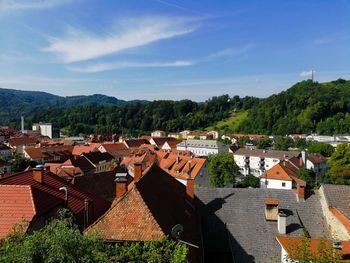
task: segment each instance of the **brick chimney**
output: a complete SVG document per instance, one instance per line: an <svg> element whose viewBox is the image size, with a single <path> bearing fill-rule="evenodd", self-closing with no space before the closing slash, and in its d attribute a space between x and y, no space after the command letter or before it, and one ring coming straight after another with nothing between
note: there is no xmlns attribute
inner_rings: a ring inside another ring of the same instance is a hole
<svg viewBox="0 0 350 263"><path fill-rule="evenodd" d="M41 184L43 183L45 170L44 171L44 166L42 165L38 165L34 168L33 169L33 179L37 182Z"/></svg>
<svg viewBox="0 0 350 263"><path fill-rule="evenodd" d="M191 161L189 161L189 172L188 170L189 177L187 178L186 187L186 193L187 197L192 204L194 201L194 178L191 177Z"/></svg>
<svg viewBox="0 0 350 263"><path fill-rule="evenodd" d="M297 186L297 197L298 201L300 200L304 201L305 199L305 185L302 183L298 183Z"/></svg>
<svg viewBox="0 0 350 263"><path fill-rule="evenodd" d="M141 177L142 173L142 162L135 162L134 165L134 181L138 181Z"/></svg>
<svg viewBox="0 0 350 263"><path fill-rule="evenodd" d="M117 172L115 181L116 183L116 197L115 199L117 200L123 196L127 191L127 174L125 173L118 173Z"/></svg>

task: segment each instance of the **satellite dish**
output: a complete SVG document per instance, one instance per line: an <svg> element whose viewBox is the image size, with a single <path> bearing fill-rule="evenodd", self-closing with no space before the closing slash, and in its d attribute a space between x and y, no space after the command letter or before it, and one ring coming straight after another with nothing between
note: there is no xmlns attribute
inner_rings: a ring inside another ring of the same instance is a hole
<svg viewBox="0 0 350 263"><path fill-rule="evenodd" d="M183 231L183 226L181 224L177 224L172 228L171 233L172 237L176 239L179 239L180 236Z"/></svg>

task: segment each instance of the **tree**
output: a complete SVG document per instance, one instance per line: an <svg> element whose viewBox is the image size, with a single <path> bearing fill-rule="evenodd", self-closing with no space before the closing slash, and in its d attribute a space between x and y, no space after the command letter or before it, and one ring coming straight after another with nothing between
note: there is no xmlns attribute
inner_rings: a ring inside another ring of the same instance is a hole
<svg viewBox="0 0 350 263"><path fill-rule="evenodd" d="M255 177L254 175L250 174L248 174L242 181L237 183L237 187L242 188L251 187L255 188L259 188L260 186L260 181L259 177Z"/></svg>
<svg viewBox="0 0 350 263"><path fill-rule="evenodd" d="M270 138L266 136L260 139L259 140L257 143L257 149L266 149L270 147L272 147L272 143L273 143L272 139L270 139Z"/></svg>
<svg viewBox="0 0 350 263"><path fill-rule="evenodd" d="M221 139L223 138L219 138L216 140L226 145L228 145L232 144L231 140L229 138Z"/></svg>
<svg viewBox="0 0 350 263"><path fill-rule="evenodd" d="M329 144L324 143L320 142L313 142L308 148L308 153L319 153L326 157L330 157L333 154L334 150L333 146L332 146Z"/></svg>
<svg viewBox="0 0 350 263"><path fill-rule="evenodd" d="M343 184L349 184L350 174L350 145L347 145L347 143L343 143L339 145L338 145L336 149L329 160L328 161L328 167L330 167L329 173L334 183Z"/></svg>
<svg viewBox="0 0 350 263"><path fill-rule="evenodd" d="M19 154L14 154L13 159L10 161L11 165L11 171L14 173L23 171L29 166L34 167L37 165L37 161L33 160L28 160L23 157Z"/></svg>
<svg viewBox="0 0 350 263"><path fill-rule="evenodd" d="M235 177L237 174L239 169L235 162L234 161L233 155L228 153L222 152L221 152L216 155L210 157L209 160L209 168L210 182L212 187L222 187L227 186L234 183L235 181Z"/></svg>
<svg viewBox="0 0 350 263"><path fill-rule="evenodd" d="M304 168L300 168L297 175L298 178L303 180L306 181L306 187L311 189L315 187L316 185L315 179L316 181L316 175L313 170Z"/></svg>
<svg viewBox="0 0 350 263"><path fill-rule="evenodd" d="M24 232L25 225L19 224L14 227L14 231L4 238L0 244L0 262L39 262L50 262L54 263L65 262L83 262L92 263L123 262L155 262L164 263L168 262L177 263L183 263L187 262L188 248L184 245L165 237L160 241L155 241L139 243L108 245L94 232L90 232L85 235L81 234L77 226L73 224L73 218L71 213L66 210L59 210L59 219L54 219L46 226L40 230L35 232L31 235Z"/></svg>
<svg viewBox="0 0 350 263"><path fill-rule="evenodd" d="M294 140L289 137L282 136L278 136L274 145L275 150L280 150L287 151L288 149L288 148L292 147L294 143L293 141Z"/></svg>
<svg viewBox="0 0 350 263"><path fill-rule="evenodd" d="M250 136L244 136L240 137L237 141L237 144L244 146L248 143L251 143L251 141L249 137Z"/></svg>

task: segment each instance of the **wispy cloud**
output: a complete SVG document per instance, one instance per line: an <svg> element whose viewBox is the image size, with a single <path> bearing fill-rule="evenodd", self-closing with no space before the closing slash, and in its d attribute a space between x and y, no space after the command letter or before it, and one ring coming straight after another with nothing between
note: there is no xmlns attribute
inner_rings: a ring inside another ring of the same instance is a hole
<svg viewBox="0 0 350 263"><path fill-rule="evenodd" d="M77 72L86 73L92 73L110 70L123 68L142 67L179 67L190 66L194 64L196 62L188 61L177 61L173 62L156 62L148 63L128 62L124 62L106 63L102 63L91 65L84 67L67 67L68 70Z"/></svg>
<svg viewBox="0 0 350 263"><path fill-rule="evenodd" d="M301 77L312 76L312 73L315 73L316 71L311 70L309 71L304 71L300 73L300 75Z"/></svg>
<svg viewBox="0 0 350 263"><path fill-rule="evenodd" d="M49 47L45 48L44 51L57 54L63 62L68 63L87 60L99 57L129 49L149 44L153 42L178 36L190 33L197 28L190 24L191 19L168 17L148 17L146 18L128 19L119 21L111 28L109 33L102 36L97 36L92 33L87 33L71 28L65 38L54 38L48 39L51 43Z"/></svg>
<svg viewBox="0 0 350 263"><path fill-rule="evenodd" d="M230 48L224 49L215 53L209 55L208 58L211 59L221 57L237 56L238 55L244 54L254 46L253 44L249 43L242 47L236 48Z"/></svg>
<svg viewBox="0 0 350 263"><path fill-rule="evenodd" d="M1 0L0 3L0 12L12 11L16 10L35 9L44 9L51 8L64 3L68 1L66 0Z"/></svg>

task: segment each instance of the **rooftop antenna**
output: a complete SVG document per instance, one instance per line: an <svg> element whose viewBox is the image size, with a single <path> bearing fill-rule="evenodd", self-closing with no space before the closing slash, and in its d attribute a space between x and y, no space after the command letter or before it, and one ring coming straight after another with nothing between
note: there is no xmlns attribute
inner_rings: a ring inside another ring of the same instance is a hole
<svg viewBox="0 0 350 263"><path fill-rule="evenodd" d="M314 70L312 68L312 82L314 82Z"/></svg>

